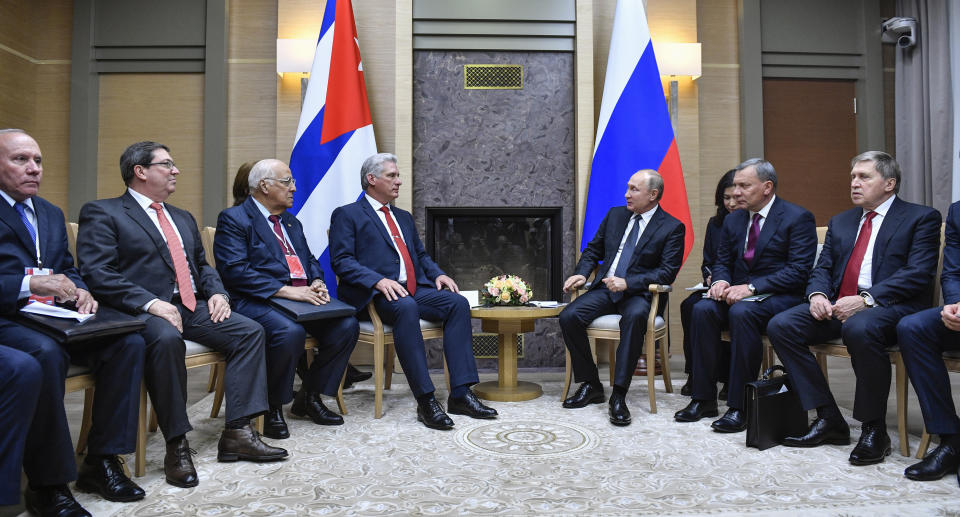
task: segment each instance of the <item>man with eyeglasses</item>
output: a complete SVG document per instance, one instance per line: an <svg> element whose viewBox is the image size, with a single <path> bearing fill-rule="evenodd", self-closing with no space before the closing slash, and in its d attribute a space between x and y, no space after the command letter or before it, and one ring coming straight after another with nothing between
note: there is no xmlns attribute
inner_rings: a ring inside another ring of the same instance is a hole
<svg viewBox="0 0 960 517"><path fill-rule="evenodd" d="M185 434L192 429L186 414L185 338L220 351L226 358L226 424L218 445L218 460L224 462L246 460L259 462L276 461L287 457L287 451L263 443L249 420L267 410L263 327L243 315L231 313L227 292L215 270L207 263L196 221L190 213L164 202L175 190L179 171L170 156L168 147L155 142L140 142L127 147L120 159L121 175L128 188L123 196L86 203L80 213L77 252L82 276L93 293L109 305L140 317L147 326L142 332L146 344L145 381L167 444L164 465L166 480L173 486L192 487L199 483Z"/></svg>
<svg viewBox="0 0 960 517"><path fill-rule="evenodd" d="M308 418L318 425L342 425L344 418L325 407L320 395L335 396L358 336L358 321L350 316L297 323L269 304L271 296L322 305L330 301L321 266L309 248L301 222L286 209L292 207L295 181L288 166L280 160L268 159L257 162L247 176L250 195L241 205L228 208L219 214L214 246L217 268L232 298L237 311L261 324L266 332L266 356L269 410L266 416L264 435L278 440L290 436L281 407L293 400L291 411L294 415ZM307 333L317 339L319 353L308 369L305 363L304 344ZM292 387L298 362L303 364L303 384L294 401Z"/></svg>

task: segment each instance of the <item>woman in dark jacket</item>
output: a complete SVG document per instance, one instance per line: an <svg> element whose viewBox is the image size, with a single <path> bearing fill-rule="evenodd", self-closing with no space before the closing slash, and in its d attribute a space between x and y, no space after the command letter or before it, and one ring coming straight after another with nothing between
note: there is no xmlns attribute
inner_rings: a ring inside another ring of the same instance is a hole
<svg viewBox="0 0 960 517"><path fill-rule="evenodd" d="M727 214L740 207L733 195L733 180L735 173L735 169L731 169L724 174L717 185L715 193L715 204L717 208L717 213L709 219L706 229L703 248L703 258L701 268L704 286L709 286L711 281L711 266L715 260L723 221ZM685 362L684 369L688 376L685 384L681 389L681 394L689 396L692 389L692 382L691 377L692 367L691 362L692 352L689 338L692 308L694 304L701 299L703 291L695 291L681 303L681 319L684 336L683 347ZM720 379L724 384L720 394L720 399L726 399L726 379L728 367L723 367L720 373ZM723 353L720 364L728 365L729 361L729 351L728 346Z"/></svg>

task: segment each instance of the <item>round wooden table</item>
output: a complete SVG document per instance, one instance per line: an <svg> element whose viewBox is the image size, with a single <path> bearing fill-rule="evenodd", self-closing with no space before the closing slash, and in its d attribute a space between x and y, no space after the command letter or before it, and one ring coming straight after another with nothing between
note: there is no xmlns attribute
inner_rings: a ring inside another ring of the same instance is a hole
<svg viewBox="0 0 960 517"><path fill-rule="evenodd" d="M475 394L483 399L509 402L535 399L542 394L541 386L533 382L517 381L517 334L534 331L536 319L558 316L563 306L546 308L523 306L496 306L471 308L471 316L481 320L481 327L484 332L498 333L498 382L489 381L480 383L472 387Z"/></svg>

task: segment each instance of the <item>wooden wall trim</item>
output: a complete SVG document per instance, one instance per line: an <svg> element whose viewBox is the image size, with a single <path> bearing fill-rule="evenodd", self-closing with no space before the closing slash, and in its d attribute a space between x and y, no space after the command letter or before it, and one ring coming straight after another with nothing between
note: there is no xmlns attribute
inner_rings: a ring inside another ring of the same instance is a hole
<svg viewBox="0 0 960 517"><path fill-rule="evenodd" d="M215 226L219 212L229 205L224 187L227 175L227 90L228 80L227 57L228 21L227 0L207 0L206 11L206 40L204 81L203 148L202 215L201 225Z"/></svg>
<svg viewBox="0 0 960 517"><path fill-rule="evenodd" d="M70 221L77 221L80 209L85 202L97 198L97 161L99 125L98 117L99 79L97 75L93 53L93 31L94 23L93 0L74 0L73 30L70 101L69 142L69 184L67 216Z"/></svg>

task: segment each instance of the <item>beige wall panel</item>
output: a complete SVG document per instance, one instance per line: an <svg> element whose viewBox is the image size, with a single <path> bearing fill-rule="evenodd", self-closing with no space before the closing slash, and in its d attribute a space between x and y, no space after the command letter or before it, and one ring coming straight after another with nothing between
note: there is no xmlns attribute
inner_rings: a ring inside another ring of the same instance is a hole
<svg viewBox="0 0 960 517"><path fill-rule="evenodd" d="M229 9L228 16L228 59L255 59L275 59L276 53L277 23L277 0L234 0L228 2Z"/></svg>
<svg viewBox="0 0 960 517"><path fill-rule="evenodd" d="M30 131L40 144L44 157L43 196L67 212L69 175L69 137L70 69L69 65L36 65L35 112L34 119Z"/></svg>
<svg viewBox="0 0 960 517"><path fill-rule="evenodd" d="M35 57L37 50L37 42L34 34L38 26L33 23L35 8L30 1L17 0L0 2L0 44L32 57Z"/></svg>
<svg viewBox="0 0 960 517"><path fill-rule="evenodd" d="M203 123L203 74L105 74L100 77L99 102L98 192L99 198L121 195L125 188L121 179L118 162L123 150L132 143L144 140L158 141L170 147L171 155L181 172L177 182L177 191L169 198L170 202L193 213L196 219L202 219L201 206Z"/></svg>
<svg viewBox="0 0 960 517"><path fill-rule="evenodd" d="M33 120L33 108L35 100L33 89L33 80L37 66L5 50L0 49L0 103L0 127L18 127L30 132Z"/></svg>
<svg viewBox="0 0 960 517"><path fill-rule="evenodd" d="M275 63L259 64L230 64L228 78L227 147L227 184L228 202L232 204L232 185L237 169L247 161L276 157L286 159L276 155L276 133L277 101Z"/></svg>
<svg viewBox="0 0 960 517"><path fill-rule="evenodd" d="M699 15L698 25L699 39L701 43L702 61L705 65L710 64L737 64L739 60L738 36L736 32L738 25L738 19L737 0L705 0L697 3Z"/></svg>
<svg viewBox="0 0 960 517"><path fill-rule="evenodd" d="M73 0L44 0L42 1L30 2L33 7L33 29L30 33L28 39L32 39L32 56L38 59L49 60L67 60L71 59L72 43ZM17 3L29 3L27 2L13 2Z"/></svg>
<svg viewBox="0 0 960 517"><path fill-rule="evenodd" d="M322 0L278 0L277 5L277 37L287 39L317 39L326 6L326 2ZM354 1L354 12L359 11L358 1Z"/></svg>
<svg viewBox="0 0 960 517"><path fill-rule="evenodd" d="M277 108L275 117L276 137L275 146L278 159L288 162L292 151L294 140L298 127L301 109L302 85L301 79L306 77L310 74L286 73L282 78L274 74L276 81Z"/></svg>

